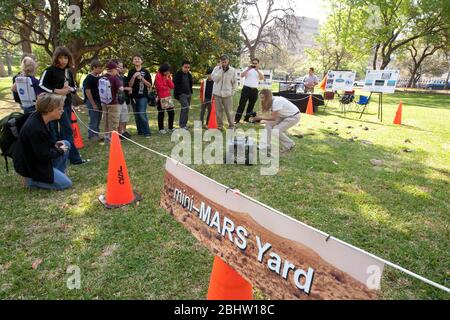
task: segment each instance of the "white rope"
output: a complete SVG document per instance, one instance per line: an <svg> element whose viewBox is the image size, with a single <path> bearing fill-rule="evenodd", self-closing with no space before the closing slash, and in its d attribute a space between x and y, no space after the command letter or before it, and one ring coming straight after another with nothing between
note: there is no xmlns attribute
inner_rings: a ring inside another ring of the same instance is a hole
<svg viewBox="0 0 450 320"><path fill-rule="evenodd" d="M369 253L365 251L333 237L336 240L342 243L355 249L371 256L383 263L408 275L428 284L446 292L450 294L450 289L444 286L439 284L419 275L400 266L377 256ZM119 136L142 148L162 157L176 161L177 165L181 163L173 158L141 144L126 137L119 133L115 130L108 132L98 132L89 128L80 118L74 109L74 112L78 121L88 130L97 134L110 134L115 131ZM246 195L239 192L240 195L249 200L255 203L274 210L266 205ZM231 188L227 187L227 191ZM189 169L193 170L193 169L188 167ZM185 164L182 165L187 167Z"/></svg>

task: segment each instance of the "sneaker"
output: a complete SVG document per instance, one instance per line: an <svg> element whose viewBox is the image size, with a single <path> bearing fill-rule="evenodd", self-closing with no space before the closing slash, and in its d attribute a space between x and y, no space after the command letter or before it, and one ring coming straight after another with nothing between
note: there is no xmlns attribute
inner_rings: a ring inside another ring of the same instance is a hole
<svg viewBox="0 0 450 320"><path fill-rule="evenodd" d="M145 135L144 138L148 138L147 139L151 138L151 135Z"/></svg>
<svg viewBox="0 0 450 320"><path fill-rule="evenodd" d="M73 163L71 164L74 165L81 165L87 163L91 161L90 159L82 159L81 162Z"/></svg>
<svg viewBox="0 0 450 320"><path fill-rule="evenodd" d="M162 135L167 133L168 132L164 129L160 129L162 130L159 130L159 134L163 134Z"/></svg>
<svg viewBox="0 0 450 320"><path fill-rule="evenodd" d="M183 126L185 127L181 127L180 129L187 130L189 130L189 127L187 126Z"/></svg>
<svg viewBox="0 0 450 320"><path fill-rule="evenodd" d="M126 130L122 135L129 139L131 138L131 134L129 134Z"/></svg>

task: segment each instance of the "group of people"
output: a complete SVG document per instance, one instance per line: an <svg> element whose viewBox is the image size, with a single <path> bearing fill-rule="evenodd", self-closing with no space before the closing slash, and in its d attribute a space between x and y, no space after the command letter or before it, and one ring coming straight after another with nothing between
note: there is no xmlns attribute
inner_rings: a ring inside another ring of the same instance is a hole
<svg viewBox="0 0 450 320"><path fill-rule="evenodd" d="M71 124L72 100L77 90L72 72L73 59L70 51L64 47L57 47L53 55L52 65L45 69L39 81L35 76L37 64L32 57L23 58L21 73L14 78L12 90L16 101L20 103L24 113L30 116L21 130L13 155L15 170L24 177L28 186L50 189L64 189L70 187L72 183L65 173L67 160L73 165L84 164L90 160L82 158L74 144L73 133ZM188 130L189 111L193 92L193 78L190 72L190 62L186 60L182 62L181 68L172 77L170 64L164 63L160 66L153 83L150 72L143 67L143 56L136 55L132 57L133 66L128 72L120 60L111 60L105 64L105 70L98 60L91 61L91 69L83 84L84 102L88 110L89 118L89 127L88 138L95 141L102 140L108 144L111 131L115 130L128 139L132 137L127 130L130 110L135 116L137 134L146 137L151 137L147 109L152 92L156 92L156 105L158 112L158 128L160 135L174 131L175 110L172 96L180 102L179 129ZM200 120L207 123L210 117L212 101L215 101L218 130L224 130L223 112L225 113L229 129L234 129L244 115L244 121L251 122L265 121L269 134L261 139L260 148L270 148L270 129L279 129L281 152L288 152L295 144L286 134L287 129L298 123L300 116L298 108L285 98L272 96L272 92L266 89L258 91L259 81L264 79L264 75L259 69L259 59L253 59L242 75L245 79L238 107L233 117L233 98L238 88L236 71L230 64L228 55L221 55L219 64L214 68L208 68L200 93L201 107ZM255 116L254 108L259 94L261 100L262 112L270 115ZM105 125L104 137L100 136L100 124L103 118ZM166 111L168 115L168 126L166 131L164 121ZM24 91L32 91L27 95L24 99Z"/></svg>

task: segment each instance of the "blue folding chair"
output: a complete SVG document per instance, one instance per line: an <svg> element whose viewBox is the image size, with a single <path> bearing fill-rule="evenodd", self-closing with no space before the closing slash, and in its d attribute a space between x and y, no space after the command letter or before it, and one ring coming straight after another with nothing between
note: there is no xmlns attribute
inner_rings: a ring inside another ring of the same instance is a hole
<svg viewBox="0 0 450 320"><path fill-rule="evenodd" d="M364 112L366 108L370 101L370 96L368 96L360 95L358 101L355 101L355 104L358 106L363 106L363 108L362 110L359 118L361 119L362 115Z"/></svg>

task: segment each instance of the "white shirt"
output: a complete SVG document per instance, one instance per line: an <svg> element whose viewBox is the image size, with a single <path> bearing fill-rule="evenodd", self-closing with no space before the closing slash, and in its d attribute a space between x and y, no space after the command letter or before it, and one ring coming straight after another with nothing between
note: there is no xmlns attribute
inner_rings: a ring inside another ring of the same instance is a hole
<svg viewBox="0 0 450 320"><path fill-rule="evenodd" d="M309 75L309 74L304 77L304 83L305 85L310 87L314 85L315 82L319 82L318 79L319 78L315 75Z"/></svg>
<svg viewBox="0 0 450 320"><path fill-rule="evenodd" d="M292 116L295 114L298 114L300 110L291 102L287 99L283 97L273 97L272 108L272 112L278 112L281 118L284 118Z"/></svg>
<svg viewBox="0 0 450 320"><path fill-rule="evenodd" d="M259 78L260 76L258 72L255 68L251 68L248 72L245 78L244 85L245 86L253 88L258 88L259 84Z"/></svg>

